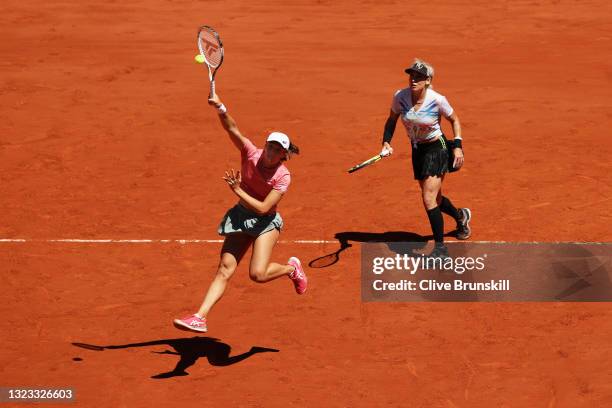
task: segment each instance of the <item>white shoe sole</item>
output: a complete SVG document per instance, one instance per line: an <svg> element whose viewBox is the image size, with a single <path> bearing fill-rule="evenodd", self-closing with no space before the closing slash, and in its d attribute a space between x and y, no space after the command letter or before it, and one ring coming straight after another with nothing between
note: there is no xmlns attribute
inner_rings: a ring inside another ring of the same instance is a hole
<svg viewBox="0 0 612 408"><path fill-rule="evenodd" d="M465 212L466 210L467 215L467 219L466 224L470 224L469 223L472 217L471 210L468 208L464 208Z"/></svg>
<svg viewBox="0 0 612 408"><path fill-rule="evenodd" d="M472 217L471 210L468 208L463 208L464 214L466 214L466 218L465 225L468 232L468 235L464 238L457 238L461 240L466 240L470 238L471 236L471 227L469 226L469 222L470 222Z"/></svg>

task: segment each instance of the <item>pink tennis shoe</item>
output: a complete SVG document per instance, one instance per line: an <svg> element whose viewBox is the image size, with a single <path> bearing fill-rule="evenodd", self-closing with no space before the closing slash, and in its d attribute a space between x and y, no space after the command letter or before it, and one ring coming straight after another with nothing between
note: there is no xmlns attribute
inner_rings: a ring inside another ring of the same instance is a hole
<svg viewBox="0 0 612 408"><path fill-rule="evenodd" d="M301 294L305 293L307 288L307 277L304 271L300 261L297 257L291 257L288 261L289 265L294 267L294 271L288 275L292 281L295 287L296 293Z"/></svg>
<svg viewBox="0 0 612 408"><path fill-rule="evenodd" d="M201 318L194 314L181 319L175 319L173 322L175 327L182 330L189 330L202 333L207 332L207 325L205 317Z"/></svg>

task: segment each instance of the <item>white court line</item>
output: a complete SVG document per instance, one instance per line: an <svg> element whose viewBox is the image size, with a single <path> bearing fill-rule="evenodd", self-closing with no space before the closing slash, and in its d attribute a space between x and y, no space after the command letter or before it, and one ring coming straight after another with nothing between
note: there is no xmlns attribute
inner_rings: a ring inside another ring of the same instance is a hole
<svg viewBox="0 0 612 408"><path fill-rule="evenodd" d="M0 243L92 243L96 244L111 243L177 243L181 244L200 243L222 243L225 241L221 239L84 239L76 238L74 239L0 239ZM337 240L280 240L279 243L310 244L337 243Z"/></svg>
<svg viewBox="0 0 612 408"><path fill-rule="evenodd" d="M65 239L32 239L14 238L12 239L7 238L0 239L0 243L92 243L90 244L123 243L137 244L144 243L167 243L190 244L223 243L223 239L83 239L79 238ZM445 241L446 244L466 243L489 244L567 244L590 245L601 245L612 244L609 242L589 242L567 241ZM337 240L280 240L279 243L284 244L335 244L341 241ZM358 243L362 241L347 240L347 241ZM372 243L377 243L377 241L372 241Z"/></svg>

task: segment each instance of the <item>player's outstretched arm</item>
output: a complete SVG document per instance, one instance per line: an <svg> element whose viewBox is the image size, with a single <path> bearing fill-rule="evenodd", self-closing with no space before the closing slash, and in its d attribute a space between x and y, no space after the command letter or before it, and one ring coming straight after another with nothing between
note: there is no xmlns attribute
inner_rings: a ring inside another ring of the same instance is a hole
<svg viewBox="0 0 612 408"><path fill-rule="evenodd" d="M229 115L225 106L221 101L216 93L209 98L208 103L217 110L219 114L219 118L223 127L229 135L231 140L238 149L242 150L244 146L248 141L246 137L242 135L236 124L235 120Z"/></svg>

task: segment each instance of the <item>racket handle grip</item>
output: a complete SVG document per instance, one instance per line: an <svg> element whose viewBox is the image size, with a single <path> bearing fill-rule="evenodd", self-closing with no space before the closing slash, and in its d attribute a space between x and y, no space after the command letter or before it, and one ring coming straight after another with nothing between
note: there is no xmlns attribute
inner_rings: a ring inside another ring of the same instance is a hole
<svg viewBox="0 0 612 408"><path fill-rule="evenodd" d="M210 93L209 97L211 97L215 95L215 83L213 79L210 84Z"/></svg>

